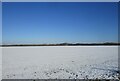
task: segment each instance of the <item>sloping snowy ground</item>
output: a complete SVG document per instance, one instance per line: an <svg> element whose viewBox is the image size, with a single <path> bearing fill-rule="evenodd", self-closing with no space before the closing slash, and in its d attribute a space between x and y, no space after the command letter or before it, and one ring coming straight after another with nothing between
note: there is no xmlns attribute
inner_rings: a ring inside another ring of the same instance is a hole
<svg viewBox="0 0 120 81"><path fill-rule="evenodd" d="M42 46L38 47L4 47L2 51L3 51L3 63L2 72L3 70L2 78L5 79L57 79L78 79L97 79L95 78L104 79L112 79L117 78L118 72L117 74L118 66L118 47L116 46L73 46Z"/></svg>

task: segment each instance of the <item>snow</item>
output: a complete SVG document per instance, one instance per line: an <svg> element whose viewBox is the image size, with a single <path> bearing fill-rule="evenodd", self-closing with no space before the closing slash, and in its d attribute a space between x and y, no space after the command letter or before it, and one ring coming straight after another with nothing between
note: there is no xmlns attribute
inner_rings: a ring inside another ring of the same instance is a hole
<svg viewBox="0 0 120 81"><path fill-rule="evenodd" d="M2 47L0 47L0 81L2 80Z"/></svg>
<svg viewBox="0 0 120 81"><path fill-rule="evenodd" d="M97 79L95 78L102 79L112 79L117 78L118 74L117 72L118 68L118 47L116 46L40 46L36 47L3 47L3 55L2 62L3 60L2 72L3 70L2 77L4 79L88 79Z"/></svg>

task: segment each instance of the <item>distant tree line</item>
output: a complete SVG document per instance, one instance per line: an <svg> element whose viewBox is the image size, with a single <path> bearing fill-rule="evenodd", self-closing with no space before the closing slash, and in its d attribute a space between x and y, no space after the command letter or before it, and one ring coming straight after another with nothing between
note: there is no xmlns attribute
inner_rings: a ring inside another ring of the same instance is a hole
<svg viewBox="0 0 120 81"><path fill-rule="evenodd" d="M120 43L108 42L104 42L106 43L73 43L75 44L71 43L66 43L52 44L19 44L5 45L0 45L2 47L7 47L11 46L9 47L14 46L107 46L120 45Z"/></svg>

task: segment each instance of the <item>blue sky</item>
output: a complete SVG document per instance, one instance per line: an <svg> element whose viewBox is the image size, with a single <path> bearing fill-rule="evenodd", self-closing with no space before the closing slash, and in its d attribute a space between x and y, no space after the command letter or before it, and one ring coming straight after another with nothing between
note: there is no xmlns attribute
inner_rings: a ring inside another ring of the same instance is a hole
<svg viewBox="0 0 120 81"><path fill-rule="evenodd" d="M7 44L26 43L58 43L67 42L71 43L82 42L117 42L118 40L118 3L112 2L107 2L100 3L92 2L94 3L85 2L87 3L79 2L80 3L72 2L62 2L58 3L52 2L26 2L4 2L2 7L3 7L2 18L3 24L3 43Z"/></svg>

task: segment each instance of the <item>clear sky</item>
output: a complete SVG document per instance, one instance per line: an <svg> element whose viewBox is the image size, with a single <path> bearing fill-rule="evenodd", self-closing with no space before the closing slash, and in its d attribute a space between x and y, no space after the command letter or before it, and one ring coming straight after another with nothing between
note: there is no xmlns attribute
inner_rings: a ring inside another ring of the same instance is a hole
<svg viewBox="0 0 120 81"><path fill-rule="evenodd" d="M52 2L44 2L46 3L40 2L7 2L9 3L5 2L3 4L3 13L2 11L3 17L3 43L7 44L20 43L61 43L66 42L70 43L83 42L117 42L118 40L118 3L112 2L107 3L107 2L100 3L92 2L94 3L85 2L87 3L79 2L80 3L72 2L62 2L58 3Z"/></svg>

